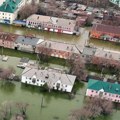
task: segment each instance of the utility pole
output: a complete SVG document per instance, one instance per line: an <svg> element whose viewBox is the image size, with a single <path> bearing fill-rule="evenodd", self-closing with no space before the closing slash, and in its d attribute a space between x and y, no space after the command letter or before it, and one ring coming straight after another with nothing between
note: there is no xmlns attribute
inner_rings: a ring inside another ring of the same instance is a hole
<svg viewBox="0 0 120 120"><path fill-rule="evenodd" d="M3 51L4 43L4 39L2 42L2 58L3 56Z"/></svg>
<svg viewBox="0 0 120 120"><path fill-rule="evenodd" d="M43 97L42 95L41 107L42 109L43 105Z"/></svg>

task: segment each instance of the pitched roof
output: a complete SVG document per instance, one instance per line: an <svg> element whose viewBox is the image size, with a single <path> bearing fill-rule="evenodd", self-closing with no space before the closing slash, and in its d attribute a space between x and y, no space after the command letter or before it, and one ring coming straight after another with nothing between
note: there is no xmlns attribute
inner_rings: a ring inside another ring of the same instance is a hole
<svg viewBox="0 0 120 120"><path fill-rule="evenodd" d="M17 39L18 35L10 33L8 33L0 32L0 39L5 41L9 41L13 42Z"/></svg>
<svg viewBox="0 0 120 120"><path fill-rule="evenodd" d="M120 84L107 82L102 81L93 79L89 79L88 85L88 89L90 89L98 91L102 89L103 91L104 89L104 92L115 94L119 94L120 96Z"/></svg>
<svg viewBox="0 0 120 120"><path fill-rule="evenodd" d="M36 79L38 79L42 80L46 82L49 82L54 83L58 81L61 81L62 84L69 85L74 85L74 84L76 77L77 76L62 73L58 72L55 72L51 70L39 70L35 68L33 68L25 67L27 68L23 71L22 75L26 77L31 78L34 76L36 76ZM46 76L49 76L47 79Z"/></svg>
<svg viewBox="0 0 120 120"><path fill-rule="evenodd" d="M20 43L23 44L30 45L34 46L42 42L44 40L42 39L37 38L33 37L23 36L18 36L17 40L16 38L16 43Z"/></svg>
<svg viewBox="0 0 120 120"><path fill-rule="evenodd" d="M120 27L107 25L101 24L94 24L92 28L92 31L105 32L105 33L118 34L120 35Z"/></svg>
<svg viewBox="0 0 120 120"><path fill-rule="evenodd" d="M77 48L74 44L70 44L61 42L51 41L46 41L48 40L45 41L40 44L39 43L39 47L41 44L43 46L51 49L63 51L75 53L79 54L79 50Z"/></svg>
<svg viewBox="0 0 120 120"><path fill-rule="evenodd" d="M104 49L97 49L95 55L97 57L103 58L111 60L115 60L120 61L120 52L119 51L115 51Z"/></svg>
<svg viewBox="0 0 120 120"><path fill-rule="evenodd" d="M4 2L3 3L0 7L0 11L5 12L13 13L17 10L18 6L18 4L22 1L20 0L7 0Z"/></svg>
<svg viewBox="0 0 120 120"><path fill-rule="evenodd" d="M73 31L76 24L76 21L74 20L67 19L54 17L48 16L46 16L34 14L32 15L31 16L27 18L27 20L36 22L40 23L38 22L48 23L52 25L63 26L64 27L68 27L69 29L69 27L73 29Z"/></svg>

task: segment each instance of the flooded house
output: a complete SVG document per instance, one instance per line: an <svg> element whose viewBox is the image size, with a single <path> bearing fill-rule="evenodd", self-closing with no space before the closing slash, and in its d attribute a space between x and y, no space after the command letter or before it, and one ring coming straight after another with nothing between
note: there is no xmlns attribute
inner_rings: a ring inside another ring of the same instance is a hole
<svg viewBox="0 0 120 120"><path fill-rule="evenodd" d="M75 34L80 31L76 31L75 29L76 25L76 21L74 20L67 19L54 17L48 16L46 16L34 14L32 15L31 16L27 18L26 22L26 26L30 28L34 28L43 30L55 32L59 33L74 34Z"/></svg>
<svg viewBox="0 0 120 120"><path fill-rule="evenodd" d="M18 36L16 40L15 41L14 46L15 50L20 50L21 51L34 53L36 48L36 45L44 41L43 39L33 37L29 36Z"/></svg>
<svg viewBox="0 0 120 120"><path fill-rule="evenodd" d="M102 24L94 24L90 31L90 37L93 38L105 40L107 41L120 42L120 27L118 26L114 26Z"/></svg>
<svg viewBox="0 0 120 120"><path fill-rule="evenodd" d="M0 32L0 46L7 48L14 49L14 43L18 36L18 35L10 33L8 33Z"/></svg>
<svg viewBox="0 0 120 120"><path fill-rule="evenodd" d="M67 92L71 92L76 78L76 76L63 73L59 72L52 71L51 69L45 70L38 69L26 67L22 74L21 81L23 83L24 83L37 86L42 86L46 84L51 88L49 89L51 89Z"/></svg>
<svg viewBox="0 0 120 120"><path fill-rule="evenodd" d="M41 53L46 54L50 56L61 58L66 59L68 59L74 54L76 58L78 57L80 53L77 47L75 46L77 45L65 43L62 42L50 41L45 40L45 41L41 43L36 46L36 53Z"/></svg>
<svg viewBox="0 0 120 120"><path fill-rule="evenodd" d="M89 79L88 85L86 93L86 96L93 97L95 97L108 100L111 101L120 103L120 84L116 83L112 83L98 80L93 79Z"/></svg>

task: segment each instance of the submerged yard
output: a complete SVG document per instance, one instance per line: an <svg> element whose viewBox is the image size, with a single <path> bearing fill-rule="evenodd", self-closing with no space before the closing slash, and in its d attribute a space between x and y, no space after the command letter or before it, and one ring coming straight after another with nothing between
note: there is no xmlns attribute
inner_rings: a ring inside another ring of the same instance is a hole
<svg viewBox="0 0 120 120"><path fill-rule="evenodd" d="M95 39L91 39L90 38L89 43L96 47L101 48L103 48L111 50L120 51L120 43L118 43L107 41Z"/></svg>
<svg viewBox="0 0 120 120"><path fill-rule="evenodd" d="M40 88L35 86L31 86L27 85L27 86L18 82L12 82L12 84L6 84L3 86L0 85L0 104L4 104L3 103L8 101L17 102L21 102L28 103L29 105L27 112L28 118L30 120L67 120L69 115L72 110L82 107L84 104L85 92L87 88L87 83L81 84L76 83L76 87L74 88L78 91L77 92L74 99L70 99L69 95L65 93L54 91L50 93L46 92L41 92ZM16 67L19 62L20 58L13 57L9 57L8 61L6 62L2 62L4 61L0 60L0 66L5 67L13 66L16 70L16 72L18 75L22 73L23 69L22 69ZM102 117L97 120L118 120L118 119L120 116L120 111L116 111L116 109L113 114L113 116L111 116L108 118L104 118Z"/></svg>
<svg viewBox="0 0 120 120"><path fill-rule="evenodd" d="M77 109L83 106L84 102L85 93L87 85L88 84L84 84L84 87L80 88L77 92L74 99L69 99L69 98L68 94L66 94L59 92L50 92L52 93L44 92L40 92L40 90L38 87L34 86L27 86L23 84L15 82L13 82L13 83L7 86L0 86L0 104L4 104L3 103L8 101L11 102L19 102L28 103L29 105L27 112L28 118L30 120L67 120L69 115L72 110ZM102 117L97 120L118 120L118 119L120 116L120 111L114 111L113 116L111 116L108 118L104 118Z"/></svg>

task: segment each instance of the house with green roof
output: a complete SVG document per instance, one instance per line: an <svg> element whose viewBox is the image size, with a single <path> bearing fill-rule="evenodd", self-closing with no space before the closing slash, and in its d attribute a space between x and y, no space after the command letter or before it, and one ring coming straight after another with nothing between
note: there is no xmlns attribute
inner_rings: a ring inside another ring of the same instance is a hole
<svg viewBox="0 0 120 120"><path fill-rule="evenodd" d="M8 23L12 23L17 17L18 12L20 8L21 8L24 4L25 6L26 0L5 0L0 6L0 22ZM27 1L31 1L32 0L27 0Z"/></svg>
<svg viewBox="0 0 120 120"><path fill-rule="evenodd" d="M5 0L1 6L0 7L0 22L8 23L12 23L14 19L15 20L16 19L18 11L21 6L25 4L25 1L24 3L25 0Z"/></svg>
<svg viewBox="0 0 120 120"><path fill-rule="evenodd" d="M93 97L99 97L103 99L109 100L115 102L120 102L120 84L116 83L105 82L103 81L93 79L89 79L88 84L87 91L86 92L86 96Z"/></svg>
<svg viewBox="0 0 120 120"><path fill-rule="evenodd" d="M109 0L110 2L120 7L120 0Z"/></svg>

